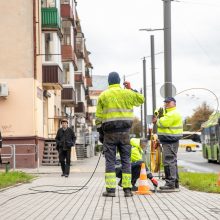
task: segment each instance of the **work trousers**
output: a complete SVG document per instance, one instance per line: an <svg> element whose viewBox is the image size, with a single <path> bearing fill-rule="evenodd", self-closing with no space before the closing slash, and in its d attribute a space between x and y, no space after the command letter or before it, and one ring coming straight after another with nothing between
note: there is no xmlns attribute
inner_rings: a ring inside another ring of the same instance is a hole
<svg viewBox="0 0 220 220"><path fill-rule="evenodd" d="M140 176L141 166L143 162L144 161L138 161L136 162L132 162L131 165L131 171L132 177L131 182L132 186L134 186L139 178ZM121 179L122 177L122 171L121 166L117 166L119 167L116 167L116 177ZM150 180L151 179L153 178L152 174L149 170L147 166L146 165L146 170L147 176Z"/></svg>
<svg viewBox="0 0 220 220"><path fill-rule="evenodd" d="M107 191L111 191L113 192L115 191L116 183L115 166L116 160L116 152L118 148L118 150L120 155L122 166L122 171L123 177L122 184L123 188L130 188L131 186L131 162L130 164L131 149L129 137L129 132L117 132L113 133L104 133L104 138L103 149L105 157L105 171L108 177L108 174L111 174L112 187L107 184L106 184ZM107 179L106 182L107 183Z"/></svg>
<svg viewBox="0 0 220 220"><path fill-rule="evenodd" d="M168 186L175 187L175 186L179 181L178 169L177 164L177 155L179 144L179 142L174 142L176 143L168 143L162 144L163 154L163 160L165 176L166 185Z"/></svg>
<svg viewBox="0 0 220 220"><path fill-rule="evenodd" d="M61 165L61 169L63 174L69 175L70 170L71 154L71 148L67 150L63 150L61 147L59 150L59 161Z"/></svg>

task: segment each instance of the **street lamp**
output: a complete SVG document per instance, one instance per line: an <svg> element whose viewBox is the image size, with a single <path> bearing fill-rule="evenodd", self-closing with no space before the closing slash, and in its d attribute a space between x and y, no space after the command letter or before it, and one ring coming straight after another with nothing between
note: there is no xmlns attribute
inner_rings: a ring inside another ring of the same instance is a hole
<svg viewBox="0 0 220 220"><path fill-rule="evenodd" d="M151 66L152 82L152 112L154 112L156 108L156 96L155 79L155 58L154 41L154 35L150 35L151 49ZM156 31L165 30L162 28L154 28L156 29L149 28L145 28L143 29L139 29L139 31L148 31L146 32Z"/></svg>

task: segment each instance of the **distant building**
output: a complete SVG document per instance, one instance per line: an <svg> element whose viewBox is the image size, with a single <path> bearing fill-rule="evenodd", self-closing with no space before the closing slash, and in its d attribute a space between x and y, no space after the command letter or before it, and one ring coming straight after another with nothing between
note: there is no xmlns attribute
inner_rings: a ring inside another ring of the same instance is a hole
<svg viewBox="0 0 220 220"><path fill-rule="evenodd" d="M88 110L89 112L92 116L93 131L94 130L96 130L95 123L95 115L96 109L98 98L101 93L102 92L108 88L108 76L104 75L94 75L92 76L93 82L92 80L93 85L90 89L89 94L91 101L91 105Z"/></svg>

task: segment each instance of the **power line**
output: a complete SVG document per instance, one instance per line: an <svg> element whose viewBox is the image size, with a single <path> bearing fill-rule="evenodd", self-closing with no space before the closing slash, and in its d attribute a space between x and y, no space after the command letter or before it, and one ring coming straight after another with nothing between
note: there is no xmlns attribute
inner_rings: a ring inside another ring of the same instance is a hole
<svg viewBox="0 0 220 220"><path fill-rule="evenodd" d="M174 2L188 4L193 4L206 6L215 7L220 7L220 4L216 4L204 3L195 2L183 0L174 0Z"/></svg>

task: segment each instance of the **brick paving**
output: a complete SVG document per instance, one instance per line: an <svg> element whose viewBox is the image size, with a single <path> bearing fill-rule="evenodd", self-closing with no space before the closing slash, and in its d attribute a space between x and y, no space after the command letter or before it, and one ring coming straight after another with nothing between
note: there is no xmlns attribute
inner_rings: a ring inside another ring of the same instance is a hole
<svg viewBox="0 0 220 220"><path fill-rule="evenodd" d="M10 188L0 192L0 220L27 219L46 219L44 220L53 219L59 220L62 219L83 219L87 220L92 219L117 219L129 219L133 220L140 219L200 219L220 219L220 195L216 194L197 192L188 190L181 186L180 192L164 193L159 192L148 195L135 195L131 198L125 198L122 189L118 187L116 191L117 196L114 198L108 198L102 197L102 192L105 190L104 185L104 160L102 157L97 171L86 188L74 193L77 189L72 186L82 186L89 178L99 157L95 157L75 162L71 168L71 174L68 178L60 177L60 167L40 167L39 177L31 183L25 184ZM57 191L62 194L47 192L42 193L31 191L30 187L42 186L39 189L47 191ZM24 170L27 172L34 172L34 170ZM162 180L159 185L163 185ZM153 187L149 181L149 186Z"/></svg>

